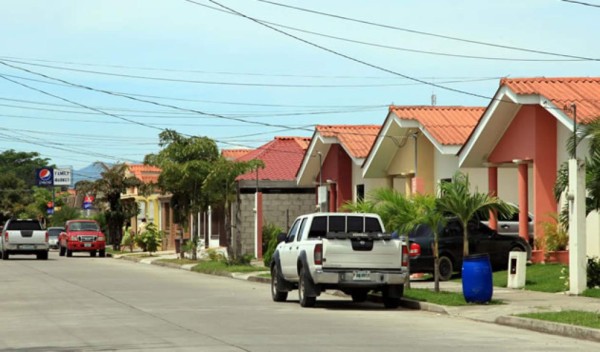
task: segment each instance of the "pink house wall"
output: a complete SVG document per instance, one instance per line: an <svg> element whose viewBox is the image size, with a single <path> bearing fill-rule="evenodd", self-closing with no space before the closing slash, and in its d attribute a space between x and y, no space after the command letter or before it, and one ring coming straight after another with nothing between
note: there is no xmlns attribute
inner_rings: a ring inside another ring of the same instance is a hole
<svg viewBox="0 0 600 352"><path fill-rule="evenodd" d="M488 162L501 165L501 164L512 163L514 159L527 160L533 163L533 180L534 217L535 221L534 228L535 234L543 236L542 229L537 223L548 219L548 214L557 212L557 204L553 195L553 187L556 180L557 168L557 123L556 118L549 114L545 109L538 105L524 105L519 111L497 145L488 158Z"/></svg>
<svg viewBox="0 0 600 352"><path fill-rule="evenodd" d="M330 147L328 154L323 162L322 171L322 179L323 185L328 179L336 182L330 185L329 199L330 203L330 211L336 211L347 201L352 201L352 160L345 151L339 144L335 144Z"/></svg>

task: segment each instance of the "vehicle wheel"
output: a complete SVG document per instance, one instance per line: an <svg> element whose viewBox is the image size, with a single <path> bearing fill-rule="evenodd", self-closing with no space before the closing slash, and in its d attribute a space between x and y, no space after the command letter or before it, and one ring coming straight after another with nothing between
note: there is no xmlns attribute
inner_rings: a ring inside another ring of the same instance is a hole
<svg viewBox="0 0 600 352"><path fill-rule="evenodd" d="M357 303L364 302L367 300L369 290L355 290L351 292L352 301Z"/></svg>
<svg viewBox="0 0 600 352"><path fill-rule="evenodd" d="M302 307L312 307L314 306L316 301L316 297L310 297L306 296L306 292L307 276L306 272L304 268L301 268L299 276L298 288L299 296L299 302Z"/></svg>
<svg viewBox="0 0 600 352"><path fill-rule="evenodd" d="M447 281L451 279L453 272L453 265L451 260L446 256L440 256L439 259L439 280L442 281Z"/></svg>
<svg viewBox="0 0 600 352"><path fill-rule="evenodd" d="M91 251L90 254L91 257L96 257L97 252L95 251Z"/></svg>
<svg viewBox="0 0 600 352"><path fill-rule="evenodd" d="M510 250L510 252L522 252L526 251L520 246L517 245L513 246Z"/></svg>
<svg viewBox="0 0 600 352"><path fill-rule="evenodd" d="M104 248L103 250L99 250L99 257L104 257L106 256Z"/></svg>
<svg viewBox="0 0 600 352"><path fill-rule="evenodd" d="M390 309L394 309L399 307L400 305L401 300L400 298L390 297L383 297L383 303L385 308Z"/></svg>
<svg viewBox="0 0 600 352"><path fill-rule="evenodd" d="M68 257L72 257L73 254L72 250L67 249L66 252L66 256Z"/></svg>
<svg viewBox="0 0 600 352"><path fill-rule="evenodd" d="M65 256L65 247L59 246L59 256Z"/></svg>
<svg viewBox="0 0 600 352"><path fill-rule="evenodd" d="M43 252L45 253L38 253L36 256L38 260L47 260L48 258L48 252Z"/></svg>
<svg viewBox="0 0 600 352"><path fill-rule="evenodd" d="M277 265L273 265L272 269L271 270L271 292L273 301L278 302L282 302L287 300L288 292L282 291L278 291L277 288L277 284L281 278L278 270Z"/></svg>
<svg viewBox="0 0 600 352"><path fill-rule="evenodd" d="M8 260L9 258L9 253L7 251L3 251L3 252L2 256L3 260Z"/></svg>

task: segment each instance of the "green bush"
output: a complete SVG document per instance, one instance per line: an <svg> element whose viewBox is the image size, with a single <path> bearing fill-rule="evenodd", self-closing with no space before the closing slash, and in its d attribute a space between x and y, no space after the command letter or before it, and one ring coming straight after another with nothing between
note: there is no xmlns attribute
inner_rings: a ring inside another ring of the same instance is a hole
<svg viewBox="0 0 600 352"><path fill-rule="evenodd" d="M266 267L269 267L272 259L273 254L277 245L277 235L283 232L283 230L275 224L270 223L263 226L262 235L263 233L263 241L266 245L266 250L263 250L263 262Z"/></svg>
<svg viewBox="0 0 600 352"><path fill-rule="evenodd" d="M122 248L129 248L130 252L133 252L133 248L135 241L135 236L133 232L131 231L125 231L122 238L121 245Z"/></svg>
<svg viewBox="0 0 600 352"><path fill-rule="evenodd" d="M590 288L600 287L600 257L588 257L587 274L587 287Z"/></svg>
<svg viewBox="0 0 600 352"><path fill-rule="evenodd" d="M159 230L155 224L151 223L147 225L147 226L144 232L135 237L135 242L143 251L147 251L151 253L156 251L161 243L164 236L163 231Z"/></svg>
<svg viewBox="0 0 600 352"><path fill-rule="evenodd" d="M50 219L50 226L64 226L65 222L69 220L81 218L81 213L79 209L65 205L57 211L54 214Z"/></svg>

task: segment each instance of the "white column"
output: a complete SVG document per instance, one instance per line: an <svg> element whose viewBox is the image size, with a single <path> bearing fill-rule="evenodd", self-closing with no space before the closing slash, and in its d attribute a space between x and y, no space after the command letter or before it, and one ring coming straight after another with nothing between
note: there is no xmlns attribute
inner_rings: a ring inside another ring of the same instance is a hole
<svg viewBox="0 0 600 352"><path fill-rule="evenodd" d="M257 258L258 256L258 231L257 227L258 219L258 192L255 193L254 215L254 225L255 223L254 230L254 257Z"/></svg>
<svg viewBox="0 0 600 352"><path fill-rule="evenodd" d="M208 207L207 221L208 225L207 237L210 244L210 241L212 233L212 210L210 204Z"/></svg>
<svg viewBox="0 0 600 352"><path fill-rule="evenodd" d="M575 159L569 159L569 191L568 195L569 203L569 282L571 294L581 294L586 288L587 282L586 235L586 214L585 197L586 193L585 178L585 162Z"/></svg>

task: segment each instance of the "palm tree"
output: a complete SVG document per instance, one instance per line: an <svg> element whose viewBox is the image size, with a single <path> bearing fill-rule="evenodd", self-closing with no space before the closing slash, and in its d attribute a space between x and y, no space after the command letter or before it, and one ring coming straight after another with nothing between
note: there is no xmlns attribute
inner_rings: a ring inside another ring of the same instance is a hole
<svg viewBox="0 0 600 352"><path fill-rule="evenodd" d="M371 201L363 199L360 199L355 202L349 201L345 202L340 208L340 210L345 211L356 213L377 213L375 204Z"/></svg>
<svg viewBox="0 0 600 352"><path fill-rule="evenodd" d="M108 225L108 231L115 249L119 248L121 242L122 232L122 228L126 219L137 214L137 203L124 204L121 200L121 194L125 192L128 188L141 186L141 181L133 176L125 176L129 166L123 163L110 166L100 162L96 164L101 166L103 170L101 174L101 178L94 182L92 188L97 195L95 201L108 204L108 209L104 210Z"/></svg>
<svg viewBox="0 0 600 352"><path fill-rule="evenodd" d="M438 208L441 212L451 214L457 217L463 228L463 254L465 257L469 255L469 248L467 224L473 217L476 213L481 212L495 211L502 215L510 216L513 212L512 208L508 204L496 197L484 193L474 192L470 192L470 183L467 175L458 171L453 177L451 182L441 184L441 196L438 200Z"/></svg>
<svg viewBox="0 0 600 352"><path fill-rule="evenodd" d="M589 139L588 151L588 155L585 159L586 167L586 215L595 210L600 210L600 117L598 119L585 125L580 125L577 132L576 140L569 138L567 142L567 149L570 155L575 155L575 148L585 139ZM561 196L566 190L568 186L568 163L566 162L560 166L554 188L555 199L559 202ZM568 225L568 218L566 207L561 214L561 223Z"/></svg>
<svg viewBox="0 0 600 352"><path fill-rule="evenodd" d="M439 232L445 224L446 220L442 213L438 208L438 201L434 195L426 195L416 194L412 199L414 207L416 208L417 218L417 222L430 228L434 235L434 244L433 248L434 262L434 288L435 292L439 292L439 281L440 277L439 268Z"/></svg>

